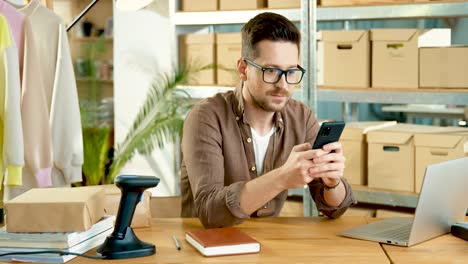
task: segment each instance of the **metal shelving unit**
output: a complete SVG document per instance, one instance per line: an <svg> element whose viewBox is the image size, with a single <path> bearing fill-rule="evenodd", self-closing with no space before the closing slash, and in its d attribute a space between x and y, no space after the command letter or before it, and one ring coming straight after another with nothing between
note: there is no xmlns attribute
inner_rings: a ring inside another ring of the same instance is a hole
<svg viewBox="0 0 468 264"><path fill-rule="evenodd" d="M468 17L468 2L446 2L444 3L426 3L394 5L342 7L336 7L312 9L309 10L311 19L316 18L312 23L319 21L344 21L346 26L349 21L363 20L394 19L450 18ZM449 89L407 89L397 90L369 88L363 89L340 89L323 87L318 89L313 82L310 88L318 97L322 101L330 101L350 103L396 103L400 104L404 103L421 104L447 104L468 105L468 92L459 90ZM357 186L353 188L356 199L361 202L394 206L409 207L413 208L417 205L418 194L414 193L406 193L390 191L376 190L370 188ZM304 215L316 215L318 213L312 203L309 193L304 191ZM311 57L310 61L314 64L316 57ZM357 109L350 109L356 113ZM307 0L303 0L302 3L307 2Z"/></svg>
<svg viewBox="0 0 468 264"><path fill-rule="evenodd" d="M468 17L468 2L434 3L426 3L391 5L344 7L315 7L314 1L302 0L302 9L273 9L230 11L196 12L175 12L172 19L175 26L204 26L234 24L245 24L249 19L258 14L267 11L276 12L295 22L304 21L309 21L309 23L301 22L304 41L301 52L308 54L304 57L309 61L301 63L304 65L316 59L313 50L315 39L313 34L303 34L307 32L314 32L311 27L317 28L314 23L324 21L344 21L390 19L450 18L459 17ZM316 89L314 83L314 77L308 82L310 89L302 93L303 101L307 102L311 108L315 108L314 95L322 101L353 102L384 103L423 103L468 105L468 93L448 90L443 92L419 91L388 91L381 89L352 90L342 89ZM212 88L200 93L196 88L188 90L196 98L213 95L220 90ZM310 74L315 71L315 66L312 62L307 69ZM212 95L207 91L213 91ZM222 89L227 87L219 87Z"/></svg>
<svg viewBox="0 0 468 264"><path fill-rule="evenodd" d="M378 103L401 104L443 104L468 105L468 90L448 89L443 90L441 89L411 89L399 91L395 90L370 88L364 89L358 89L318 88L318 96L321 101L325 101L367 103Z"/></svg>
<svg viewBox="0 0 468 264"><path fill-rule="evenodd" d="M468 2L446 2L444 3L423 3L390 5L368 6L336 7L326 7L318 8L316 17L318 21L360 20L391 19L409 19L432 18L438 18L461 17L468 15Z"/></svg>
<svg viewBox="0 0 468 264"><path fill-rule="evenodd" d="M316 72L316 40L315 35L317 22L326 21L343 21L346 26L350 21L365 20L411 19L468 17L468 2L421 3L413 4L343 7L316 7L316 1L301 0L301 9L272 10L274 9L238 11L192 12L176 12L174 6L172 19L175 27L183 27L192 28L196 31L205 26L246 23L249 19L258 14L267 11L276 12L295 22L301 22L302 40L301 48L302 58L302 64L309 74L303 81L303 87L310 87L295 92L295 96L300 96L301 100L317 111L317 97L322 101L329 101L353 103L392 103L447 104L468 105L468 92L459 90L425 89L413 90L409 89L395 90L370 88L364 89L338 89L325 87L317 89L315 78ZM362 202L395 206L412 207L416 206L418 194L387 191L355 187L354 194L358 201ZM204 98L219 92L233 89L229 87L211 87L188 87L187 91L195 98ZM304 195L304 215L318 215L306 187L289 191L290 193Z"/></svg>
<svg viewBox="0 0 468 264"><path fill-rule="evenodd" d="M446 3L424 3L410 4L390 5L368 6L340 7L322 7L316 8L316 21L335 21L358 20L395 19L443 18L468 16L468 2L454 2ZM242 24L247 22L251 18L260 13L267 11L278 13L295 22L301 21L302 14L300 9L262 9L258 10L228 11L196 12L176 12L173 17L175 26L210 25ZM306 2L307 6L311 5L310 1L303 1L303 7L305 7L304 2Z"/></svg>

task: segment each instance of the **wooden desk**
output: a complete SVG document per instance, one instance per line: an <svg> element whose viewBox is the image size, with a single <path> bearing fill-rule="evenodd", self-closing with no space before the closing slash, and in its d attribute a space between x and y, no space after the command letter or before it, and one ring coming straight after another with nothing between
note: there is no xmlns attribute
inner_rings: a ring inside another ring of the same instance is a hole
<svg viewBox="0 0 468 264"><path fill-rule="evenodd" d="M468 242L454 236L447 234L421 243L410 247L402 247L383 244L383 248L393 263L419 263L423 264L430 263L449 263L456 264L468 263Z"/></svg>
<svg viewBox="0 0 468 264"><path fill-rule="evenodd" d="M185 263L305 263L419 263L468 263L468 242L449 234L427 241L411 247L403 247L388 245L380 245L379 243L341 237L337 235L341 230L372 222L379 219L363 217L344 217L334 220L321 217L296 217L292 218L270 218L252 219L239 226L242 230L258 240L261 244L261 252L256 254L205 258L185 241L185 231L203 228L197 219L165 218L153 219L151 228L135 229L137 236L144 241L154 243L157 249L156 254L148 257L122 260L92 260L78 257L68 263L75 264L100 263L149 263L153 264L168 263L174 264ZM176 235L182 247L181 251L177 250L172 239L172 234ZM87 254L95 255L95 251L91 251Z"/></svg>
<svg viewBox="0 0 468 264"><path fill-rule="evenodd" d="M334 220L323 218L299 218L266 218L249 220L239 226L244 231L261 242L261 252L256 254L205 258L185 241L185 231L203 228L197 219L183 219L179 218L153 219L151 228L135 229L137 235L141 240L154 243L157 251L155 255L136 259L106 261L86 259L78 257L69 262L78 264L95 263L170 263L174 264L179 263L282 263L390 263L380 245L377 243L346 238L337 236L338 232L344 229L359 225L369 223L368 219L363 217L345 217ZM172 239L172 234L176 235L182 247L181 251L177 250ZM92 250L89 254L96 254Z"/></svg>

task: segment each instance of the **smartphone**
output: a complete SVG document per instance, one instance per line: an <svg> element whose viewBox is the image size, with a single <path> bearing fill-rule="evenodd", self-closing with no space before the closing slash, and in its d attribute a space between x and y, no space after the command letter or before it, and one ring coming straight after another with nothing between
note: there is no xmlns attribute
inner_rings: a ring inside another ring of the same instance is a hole
<svg viewBox="0 0 468 264"><path fill-rule="evenodd" d="M322 123L314 143L312 147L312 149L320 149L325 145L330 143L339 141L340 137L345 126L345 123L341 121L336 121L332 122L324 122Z"/></svg>

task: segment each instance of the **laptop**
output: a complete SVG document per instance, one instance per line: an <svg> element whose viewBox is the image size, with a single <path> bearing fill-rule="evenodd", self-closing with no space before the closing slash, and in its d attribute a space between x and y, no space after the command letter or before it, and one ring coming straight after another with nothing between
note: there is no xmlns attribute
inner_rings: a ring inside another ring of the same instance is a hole
<svg viewBox="0 0 468 264"><path fill-rule="evenodd" d="M468 206L468 157L427 166L414 218L412 217L395 217L350 229L342 231L340 235L347 237L373 241L401 246L411 246L436 237L450 232L450 227L457 222L464 221Z"/></svg>

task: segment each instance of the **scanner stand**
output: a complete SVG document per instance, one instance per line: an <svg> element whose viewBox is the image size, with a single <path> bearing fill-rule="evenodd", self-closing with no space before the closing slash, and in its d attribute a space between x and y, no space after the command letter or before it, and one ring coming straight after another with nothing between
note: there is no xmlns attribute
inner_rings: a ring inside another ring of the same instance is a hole
<svg viewBox="0 0 468 264"><path fill-rule="evenodd" d="M152 255L156 253L156 249L155 245L141 241L135 234L130 226L136 206L140 200L143 193L146 189L157 186L159 183L160 179L156 177L125 175L121 175L115 178L115 185L121 189L122 195L114 229L112 234L108 236L103 244L96 251L107 259L121 259L141 257Z"/></svg>

